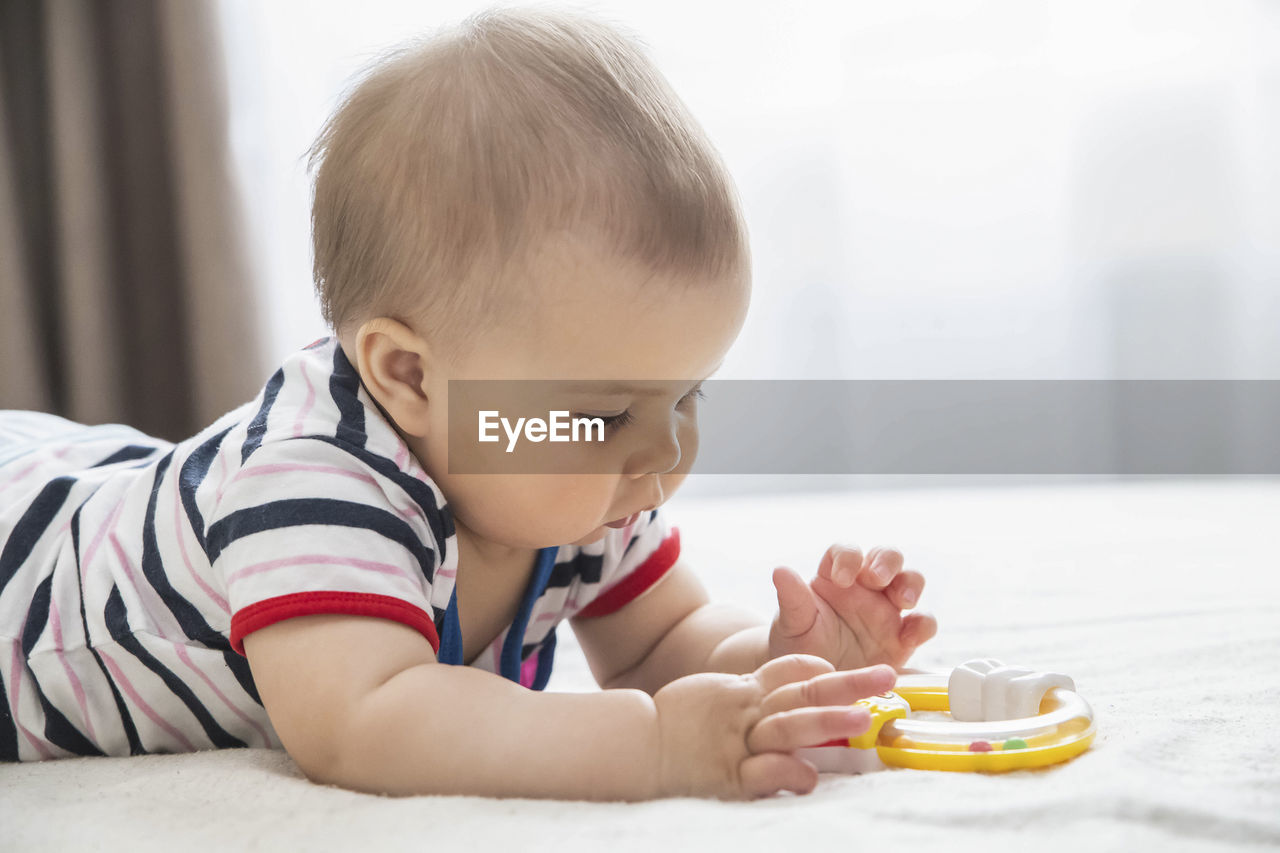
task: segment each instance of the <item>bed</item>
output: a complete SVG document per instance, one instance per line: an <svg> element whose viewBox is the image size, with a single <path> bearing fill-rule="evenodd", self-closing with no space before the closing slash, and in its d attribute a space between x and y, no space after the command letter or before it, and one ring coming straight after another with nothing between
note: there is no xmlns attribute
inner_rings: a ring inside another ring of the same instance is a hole
<svg viewBox="0 0 1280 853"><path fill-rule="evenodd" d="M897 545L929 581L921 606L937 614L941 630L911 662L920 668L947 668L969 658L988 656L1070 674L1097 714L1098 736L1089 751L1062 766L994 775L892 769L858 776L824 775L815 793L744 803L675 799L633 804L440 797L384 798L310 784L282 752L251 750L0 766L0 848L7 850L419 850L462 849L585 850L863 848L920 844L934 850L1259 849L1280 844L1280 480L1260 479L1085 482L927 488L907 486L787 495L679 496L669 504L685 548L715 600L731 601L767 617L773 608L769 571L781 564L810 574L831 541ZM563 625L552 690L596 690L569 628Z"/></svg>

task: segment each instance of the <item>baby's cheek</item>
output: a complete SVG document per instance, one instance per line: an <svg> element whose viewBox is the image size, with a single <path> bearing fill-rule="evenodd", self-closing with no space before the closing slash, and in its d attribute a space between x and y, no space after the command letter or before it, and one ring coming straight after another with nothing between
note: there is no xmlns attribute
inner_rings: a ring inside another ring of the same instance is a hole
<svg viewBox="0 0 1280 853"><path fill-rule="evenodd" d="M528 486L504 500L503 514L512 527L519 526L546 543L562 544L578 540L609 519L604 517L609 511L612 498L611 479L606 477L573 477L565 475L527 476Z"/></svg>

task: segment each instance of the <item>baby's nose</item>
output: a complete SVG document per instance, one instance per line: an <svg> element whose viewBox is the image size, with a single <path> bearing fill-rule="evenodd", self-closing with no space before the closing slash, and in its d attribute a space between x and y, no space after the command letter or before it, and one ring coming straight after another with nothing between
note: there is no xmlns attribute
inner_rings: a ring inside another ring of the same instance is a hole
<svg viewBox="0 0 1280 853"><path fill-rule="evenodd" d="M678 466L682 458L681 446L675 430L658 432L644 448L636 453L632 467L635 476L647 476L651 474L666 474Z"/></svg>

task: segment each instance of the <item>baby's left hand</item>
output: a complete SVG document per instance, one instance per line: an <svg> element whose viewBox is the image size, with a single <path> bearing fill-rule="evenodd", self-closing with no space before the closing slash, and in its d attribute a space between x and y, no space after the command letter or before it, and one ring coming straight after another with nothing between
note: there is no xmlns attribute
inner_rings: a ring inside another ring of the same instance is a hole
<svg viewBox="0 0 1280 853"><path fill-rule="evenodd" d="M770 657L801 653L824 657L839 669L853 669L884 662L900 669L917 647L936 634L936 619L925 613L902 613L917 604L925 581L919 572L903 570L903 555L893 548L876 547L864 556L858 548L836 544L829 548L819 564L817 576L808 584L791 568L776 568L772 578L778 594L779 612L772 624L769 637Z"/></svg>

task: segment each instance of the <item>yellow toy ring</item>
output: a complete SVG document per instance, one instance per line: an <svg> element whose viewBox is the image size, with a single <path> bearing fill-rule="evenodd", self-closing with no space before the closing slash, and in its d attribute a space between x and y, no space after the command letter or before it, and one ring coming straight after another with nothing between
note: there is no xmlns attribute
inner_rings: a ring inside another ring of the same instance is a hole
<svg viewBox="0 0 1280 853"><path fill-rule="evenodd" d="M1097 732L1091 707L1075 690L1073 681L1064 675L1034 671L988 659L969 661L947 675L943 673L902 675L892 692L857 702L871 712L871 728L857 737L799 750L796 754L828 772L865 772L890 766L929 770L999 772L1061 763L1087 750Z"/></svg>

